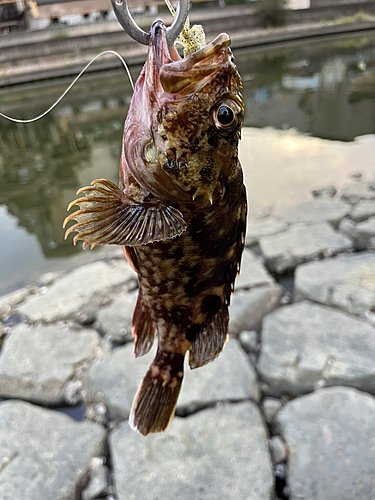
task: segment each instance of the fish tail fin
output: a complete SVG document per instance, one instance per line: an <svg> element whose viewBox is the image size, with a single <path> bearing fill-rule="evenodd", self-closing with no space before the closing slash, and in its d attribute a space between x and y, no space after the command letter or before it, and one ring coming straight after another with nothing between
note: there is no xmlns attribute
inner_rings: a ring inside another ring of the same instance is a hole
<svg viewBox="0 0 375 500"><path fill-rule="evenodd" d="M183 377L184 354L177 352L172 352L158 351L156 356L140 385L134 399L129 419L129 424L132 429L137 431L144 435L151 433L161 432L166 430L170 424L174 415Z"/></svg>

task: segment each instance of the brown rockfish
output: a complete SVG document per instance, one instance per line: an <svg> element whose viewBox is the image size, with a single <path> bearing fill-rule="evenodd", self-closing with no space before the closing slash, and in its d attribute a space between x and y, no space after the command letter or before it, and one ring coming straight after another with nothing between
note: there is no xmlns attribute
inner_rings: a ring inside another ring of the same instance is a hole
<svg viewBox="0 0 375 500"><path fill-rule="evenodd" d="M100 179L79 190L84 196L70 203L79 205L79 210L68 216L64 224L73 219L78 222L66 232L78 231L73 242L82 239L85 245L110 244L123 245L126 257L139 277L139 295L133 318L134 353L137 358L150 350L156 332L158 340L157 353L135 396L129 421L132 428L145 435L166 430L173 417L183 377L185 353L189 351L189 368L200 367L217 357L226 343L228 324L228 308L243 250L246 222L246 195L238 152L238 144L243 118L243 100L239 92L241 81L234 63L228 35L224 34L182 59L173 45L169 51L166 39L166 28L160 19L152 25L147 61L137 81L124 129L118 187L108 180Z"/></svg>

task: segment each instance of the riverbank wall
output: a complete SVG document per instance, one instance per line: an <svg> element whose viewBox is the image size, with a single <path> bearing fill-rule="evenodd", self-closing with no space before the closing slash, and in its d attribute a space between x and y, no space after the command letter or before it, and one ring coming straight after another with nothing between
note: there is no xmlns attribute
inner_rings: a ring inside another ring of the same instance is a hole
<svg viewBox="0 0 375 500"><path fill-rule="evenodd" d="M13 33L0 36L0 88L40 80L75 75L96 55L105 50L116 50L124 57L130 66L142 64L146 56L147 48L135 43L121 28L117 21L109 21L89 25L60 27L41 31ZM239 5L213 9L192 10L190 17L191 24L203 24L208 40L212 39L224 30L231 34L233 48L263 45L323 36L331 36L375 29L375 2L355 2L357 3L337 4L329 3L308 9L292 10L288 12L288 24L280 28L259 29L255 8L251 5ZM108 55L103 57L90 68L91 71L103 71L121 66L120 60ZM154 19L146 15L135 18L139 25L147 30ZM364 13L359 21L355 14L360 11ZM165 17L166 24L172 20Z"/></svg>

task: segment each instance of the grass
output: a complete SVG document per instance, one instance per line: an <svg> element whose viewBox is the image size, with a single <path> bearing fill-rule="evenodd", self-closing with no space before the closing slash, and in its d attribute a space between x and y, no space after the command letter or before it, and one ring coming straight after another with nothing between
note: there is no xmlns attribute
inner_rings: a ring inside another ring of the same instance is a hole
<svg viewBox="0 0 375 500"><path fill-rule="evenodd" d="M339 18L335 20L332 24L338 24L336 25L345 24L349 24L359 22L364 22L373 21L375 20L375 16L369 14L363 11L358 12L352 16L348 16Z"/></svg>

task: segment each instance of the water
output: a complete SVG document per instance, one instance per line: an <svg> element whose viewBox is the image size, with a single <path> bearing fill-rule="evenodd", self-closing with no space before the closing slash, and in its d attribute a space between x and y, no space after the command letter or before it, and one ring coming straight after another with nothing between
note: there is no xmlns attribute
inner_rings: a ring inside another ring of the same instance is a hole
<svg viewBox="0 0 375 500"><path fill-rule="evenodd" d="M0 294L8 292L50 270L72 268L102 255L105 249L82 252L81 245L73 246L70 238L65 242L62 225L68 203L73 200L77 189L102 176L117 183L122 130L131 96L131 90L123 70L104 74L86 75L54 111L38 122L25 125L14 124L0 118ZM245 125L260 128L272 126L278 129L296 128L300 132L333 141L352 141L358 136L375 133L375 33L364 36L291 44L272 49L242 50L235 53L236 61L244 82L243 94L246 102ZM287 187L281 189L276 183L271 190L268 177L273 175L277 163L279 173L296 159L294 142L282 158L275 158L279 150L278 144L267 129L259 134L244 133L243 151L252 150L251 165L244 169L249 180L249 169L253 168L252 183L248 183L251 210L282 193L289 198ZM70 80L63 80L0 90L0 111L16 117L30 118L42 113L66 88ZM297 176L294 169L290 178L295 180L305 176L310 184L314 183L314 164L305 167L302 159ZM354 147L358 143L350 143L342 156L353 159L353 169L360 149ZM372 166L371 144L363 157L368 169ZM334 173L346 171L340 163L328 162ZM336 148L345 146L327 142L332 148L332 155L336 159ZM301 159L309 146L301 142L303 149ZM265 157L274 146L274 157ZM134 68L133 75L135 79L141 68ZM259 155L254 155L258 144ZM317 158L311 156L319 167Z"/></svg>

